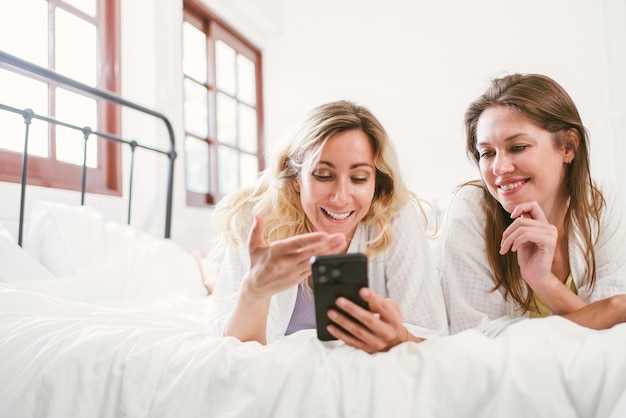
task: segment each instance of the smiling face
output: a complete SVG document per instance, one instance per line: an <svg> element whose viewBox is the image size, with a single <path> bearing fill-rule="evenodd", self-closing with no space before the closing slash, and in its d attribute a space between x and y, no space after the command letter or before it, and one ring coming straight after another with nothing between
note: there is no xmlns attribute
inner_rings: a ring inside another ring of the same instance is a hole
<svg viewBox="0 0 626 418"><path fill-rule="evenodd" d="M350 130L332 135L326 142L322 150L319 162L313 167L302 171L294 186L300 192L300 200L306 215L316 231L322 231L330 233L343 233L349 241L352 238L358 224L368 213L374 196L376 171L372 146L367 136L361 130Z"/></svg>
<svg viewBox="0 0 626 418"><path fill-rule="evenodd" d="M560 212L566 203L568 198L564 183L568 163L574 158L574 151L570 148L560 150L555 147L553 139L554 134L539 127L528 118L514 109L504 106L493 106L485 110L478 120L476 132L476 148L480 156L479 165L481 176L491 195L510 213L521 202L537 201L549 218L551 213Z"/></svg>

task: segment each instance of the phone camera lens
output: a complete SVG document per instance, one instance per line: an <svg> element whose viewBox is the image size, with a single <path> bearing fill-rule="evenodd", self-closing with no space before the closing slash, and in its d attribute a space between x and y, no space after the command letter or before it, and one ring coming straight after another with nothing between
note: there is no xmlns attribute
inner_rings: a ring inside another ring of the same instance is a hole
<svg viewBox="0 0 626 418"><path fill-rule="evenodd" d="M322 274L326 273L327 269L328 268L324 265L320 265L318 268L318 272L321 274Z"/></svg>
<svg viewBox="0 0 626 418"><path fill-rule="evenodd" d="M341 272L340 269L336 268L331 271L331 275L333 278L337 278L341 276Z"/></svg>
<svg viewBox="0 0 626 418"><path fill-rule="evenodd" d="M324 284L328 282L328 277L323 275L321 275L318 280L320 284Z"/></svg>

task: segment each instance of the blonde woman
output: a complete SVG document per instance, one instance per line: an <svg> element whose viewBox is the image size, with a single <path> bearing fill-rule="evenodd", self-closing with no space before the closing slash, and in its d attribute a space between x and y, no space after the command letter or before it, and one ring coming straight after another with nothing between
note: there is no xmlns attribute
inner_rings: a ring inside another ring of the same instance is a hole
<svg viewBox="0 0 626 418"><path fill-rule="evenodd" d="M213 294L220 312L211 320L214 331L220 335L234 336L242 341L257 341L264 344L302 329L315 329L315 320L309 260L312 255L364 252L368 257L369 288L361 289L361 295L369 304L370 310L363 309L343 298L337 299L337 305L360 322L356 322L334 310L329 311L329 318L348 332L332 326L328 329L330 333L347 344L371 353L385 351L398 344L409 340L418 342L430 336L447 333L443 296L431 260L431 251L425 230L426 219L419 203L400 178L397 154L386 132L378 120L365 108L346 101L337 101L314 108L296 135L279 149L269 168L262 174L255 188L237 191L221 200L215 211L215 222L222 230L221 268Z"/></svg>

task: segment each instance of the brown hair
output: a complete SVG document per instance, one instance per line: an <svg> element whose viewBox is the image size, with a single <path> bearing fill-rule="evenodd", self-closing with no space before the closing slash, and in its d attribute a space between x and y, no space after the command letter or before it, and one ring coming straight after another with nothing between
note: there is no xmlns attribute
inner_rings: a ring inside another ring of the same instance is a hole
<svg viewBox="0 0 626 418"><path fill-rule="evenodd" d="M571 148L576 153L566 174L565 184L570 200L564 222L565 234L570 239L573 223L579 228L584 242L578 244L584 251L586 261L589 267L584 281L589 287L594 287L596 276L596 264L594 246L598 236L592 236L592 222L599 223L601 211L604 204L603 195L591 178L590 171L588 137L575 104L569 95L557 82L546 76L538 74L515 74L494 79L485 93L468 106L465 115L466 145L467 156L478 165L480 156L476 148L476 131L478 121L483 111L493 106L505 106L514 109L527 117L540 128L553 133L553 145L558 149ZM501 287L505 289L505 299L512 298L524 313L534 306L530 289L521 276L515 253L510 252L503 256L498 255L503 231L512 221L509 215L494 197L489 192L480 180L464 184L483 187L483 209L488 220L485 225L485 234L487 255L496 280L494 291ZM571 138L570 132L575 132L579 139L577 145Z"/></svg>

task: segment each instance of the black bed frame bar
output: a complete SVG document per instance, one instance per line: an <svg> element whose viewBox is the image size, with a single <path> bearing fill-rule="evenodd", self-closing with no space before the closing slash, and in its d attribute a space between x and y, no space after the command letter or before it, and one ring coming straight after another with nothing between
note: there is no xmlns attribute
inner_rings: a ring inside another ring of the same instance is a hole
<svg viewBox="0 0 626 418"><path fill-rule="evenodd" d="M176 158L174 131L171 124L167 117L160 113L125 99L111 92L86 85L77 81L4 52L0 50L0 62L9 66L40 77L58 84L122 106L130 108L162 120L166 127L170 141L170 149L166 151L139 144L136 140L124 139L104 132L94 131L89 127L80 127L45 116L35 114L31 109L19 109L0 103L0 109L22 115L26 124L22 168L21 191L19 220L18 245L22 246L26 183L27 185L29 127L32 120L36 119L82 132L84 140L81 191L81 205L84 205L86 188L86 175L87 139L92 135L114 142L130 145L131 153L127 223L130 225L135 148L140 148L166 155L169 159L169 166L167 182L166 212L165 223L165 238L171 238L174 162Z"/></svg>

